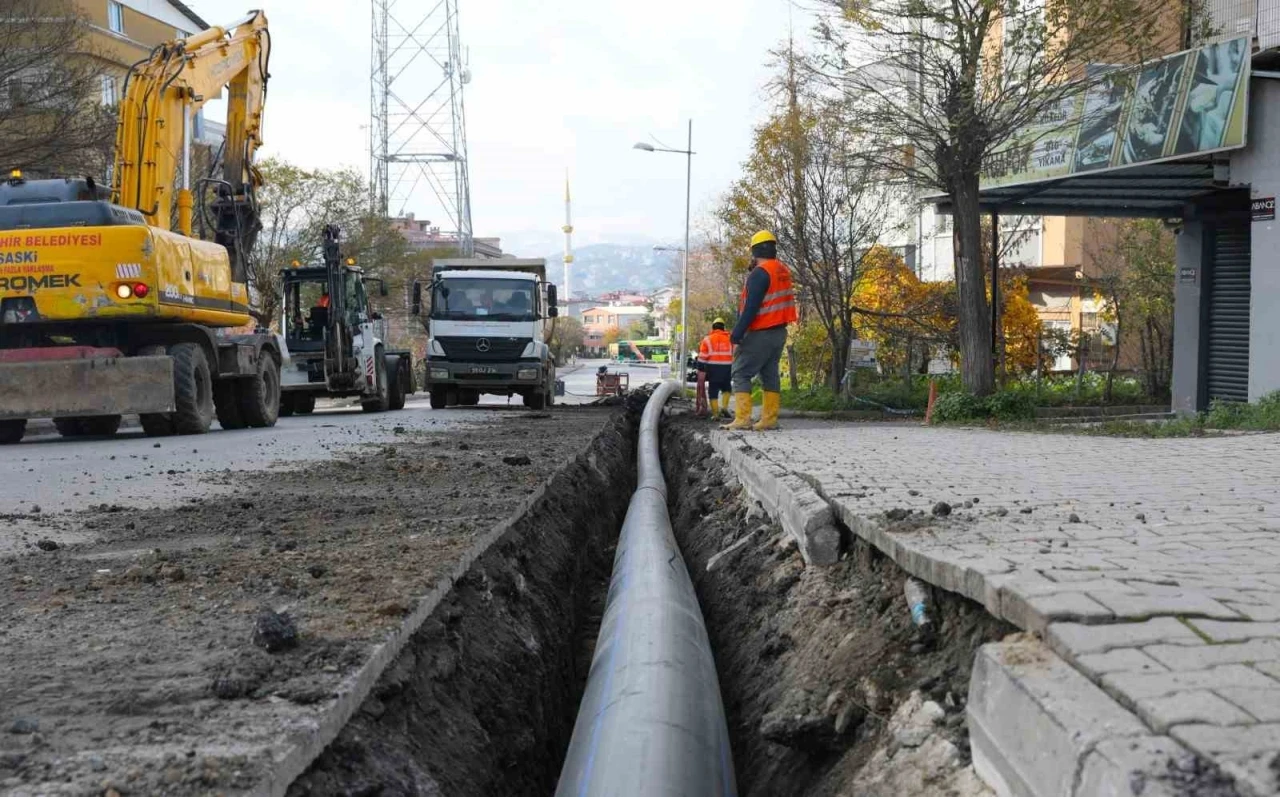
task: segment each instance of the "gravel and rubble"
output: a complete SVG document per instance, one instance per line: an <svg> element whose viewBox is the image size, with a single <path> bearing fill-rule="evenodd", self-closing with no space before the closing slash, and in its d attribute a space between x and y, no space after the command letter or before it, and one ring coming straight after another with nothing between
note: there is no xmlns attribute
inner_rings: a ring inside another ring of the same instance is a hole
<svg viewBox="0 0 1280 797"><path fill-rule="evenodd" d="M17 796L42 795L281 793L286 783L263 786L262 779L299 738L312 733L378 645L399 632L400 624L481 538L521 509L557 469L574 460L610 421L608 412L586 410L551 414L501 414L484 425L437 434L410 431L338 459L289 469L227 474L226 494L163 508L138 509L109 504L74 515L69 524L92 528L92 541L61 543L0 560L0 649L5 650L0 693L0 791Z"/></svg>

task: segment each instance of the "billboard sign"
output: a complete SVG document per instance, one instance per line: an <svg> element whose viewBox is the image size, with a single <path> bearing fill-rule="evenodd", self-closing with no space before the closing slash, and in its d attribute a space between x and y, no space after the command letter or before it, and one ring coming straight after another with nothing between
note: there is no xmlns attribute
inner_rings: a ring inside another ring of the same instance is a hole
<svg viewBox="0 0 1280 797"><path fill-rule="evenodd" d="M1094 173L1239 148L1245 145L1250 67L1250 41L1244 37L1221 41L1174 54L1137 68L1103 67L1081 92L1065 98L985 160L981 184L984 189L1057 179L1076 174Z"/></svg>

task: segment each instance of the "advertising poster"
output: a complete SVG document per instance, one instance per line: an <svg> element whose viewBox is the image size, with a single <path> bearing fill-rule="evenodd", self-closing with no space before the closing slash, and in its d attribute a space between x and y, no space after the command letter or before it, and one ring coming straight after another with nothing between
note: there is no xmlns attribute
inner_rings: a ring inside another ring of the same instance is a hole
<svg viewBox="0 0 1280 797"><path fill-rule="evenodd" d="M1138 68L1098 67L1107 71L1072 98L1055 105L1043 117L1020 131L984 161L981 187L985 189L1038 182L1076 174L1086 174L1243 147L1246 142L1250 56L1250 40L1242 37L1209 44L1197 49L1176 53Z"/></svg>

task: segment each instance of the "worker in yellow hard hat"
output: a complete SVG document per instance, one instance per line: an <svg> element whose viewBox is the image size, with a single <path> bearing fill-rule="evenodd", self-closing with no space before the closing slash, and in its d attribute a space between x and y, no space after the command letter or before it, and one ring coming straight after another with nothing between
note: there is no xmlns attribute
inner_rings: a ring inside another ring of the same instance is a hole
<svg viewBox="0 0 1280 797"><path fill-rule="evenodd" d="M700 343L697 368L706 374L707 391L712 417L717 415L728 416L733 358L733 348L724 318L716 318L713 322L711 331Z"/></svg>
<svg viewBox="0 0 1280 797"><path fill-rule="evenodd" d="M752 266L741 294L738 320L730 336L732 344L736 345L732 369L732 384L735 406L735 420L722 429L763 431L777 428L781 401L780 361L786 343L787 325L798 321L798 310L790 269L777 258L777 239L770 231L760 231L750 239ZM763 406L760 420L752 426L751 403L752 380L758 376L763 387Z"/></svg>

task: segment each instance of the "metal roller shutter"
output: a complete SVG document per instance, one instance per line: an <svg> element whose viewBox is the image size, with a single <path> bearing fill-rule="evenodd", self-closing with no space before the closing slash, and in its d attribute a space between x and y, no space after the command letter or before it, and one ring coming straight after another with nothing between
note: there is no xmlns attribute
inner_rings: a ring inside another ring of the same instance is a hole
<svg viewBox="0 0 1280 797"><path fill-rule="evenodd" d="M1248 223L1241 225L1221 225L1214 230L1212 269L1209 276L1209 308L1207 362L1208 399L1243 402L1248 400L1251 277L1250 227Z"/></svg>

